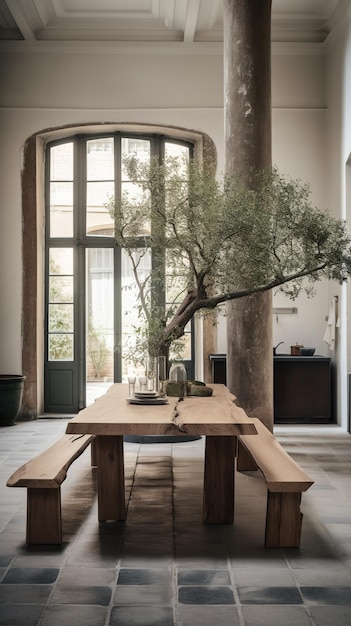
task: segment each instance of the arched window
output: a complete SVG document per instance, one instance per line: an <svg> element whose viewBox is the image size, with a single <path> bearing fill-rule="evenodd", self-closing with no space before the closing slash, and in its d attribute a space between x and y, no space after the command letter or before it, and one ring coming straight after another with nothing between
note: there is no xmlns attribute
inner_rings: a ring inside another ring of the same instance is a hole
<svg viewBox="0 0 351 626"><path fill-rule="evenodd" d="M140 324L138 293L131 262L137 254L138 275L148 276L153 261L151 252L147 247L147 238L143 237L131 256L117 245L114 238L114 220L109 208L112 198L121 196L126 191L132 195L139 192L128 178L125 163L130 155L137 155L142 161L149 162L156 155L161 162L170 155L187 159L193 155L193 144L161 135L145 135L116 132L102 136L78 135L63 141L48 143L46 149L46 232L45 365L45 412L74 412L91 402L114 381L125 381L129 372L133 370L140 375L144 374L143 358L133 359L135 330ZM186 361L189 373L193 378L193 354L192 329L190 324L186 331L182 357ZM167 290L164 284L161 289L167 307Z"/></svg>
<svg viewBox="0 0 351 626"><path fill-rule="evenodd" d="M27 378L24 394L24 413L31 417L47 412L73 413L92 401L97 392L92 389L91 381L98 380L101 387L98 395L104 391L104 386L123 379L128 367L121 348L128 340L132 324L131 303L133 296L130 259L116 244L113 234L113 221L106 206L106 198L129 184L123 177L123 154L138 152L146 157L156 155L162 159L167 151L187 151L199 159L206 153L216 154L212 141L202 133L181 128L120 123L95 126L70 127L44 130L30 137L25 144L22 178L23 228L23 336L22 367ZM215 350L215 332L211 325L204 334L200 324L194 348L195 334L189 327L184 356L192 369L196 353L197 374L210 380L211 365L207 355ZM146 273L152 260L147 250L142 261ZM39 167L45 162L45 176Z"/></svg>

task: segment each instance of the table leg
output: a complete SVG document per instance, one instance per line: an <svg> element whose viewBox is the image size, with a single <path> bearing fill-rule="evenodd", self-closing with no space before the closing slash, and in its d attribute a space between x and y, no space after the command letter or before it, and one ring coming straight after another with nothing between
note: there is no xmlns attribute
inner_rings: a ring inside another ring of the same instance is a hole
<svg viewBox="0 0 351 626"><path fill-rule="evenodd" d="M98 495L98 517L99 521L117 520L125 520L125 492L124 469L123 436L106 436L96 436L97 475L98 477L97 483Z"/></svg>
<svg viewBox="0 0 351 626"><path fill-rule="evenodd" d="M205 450L204 485L203 515L204 523L211 524L232 524L234 517L234 463L235 443L236 437L232 436L207 436Z"/></svg>

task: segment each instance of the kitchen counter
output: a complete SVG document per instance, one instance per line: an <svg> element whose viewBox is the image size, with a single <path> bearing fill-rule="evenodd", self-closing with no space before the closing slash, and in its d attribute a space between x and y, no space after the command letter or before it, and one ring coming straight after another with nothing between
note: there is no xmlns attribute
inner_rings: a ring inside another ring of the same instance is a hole
<svg viewBox="0 0 351 626"><path fill-rule="evenodd" d="M325 361L329 362L330 358L323 356L319 355L307 356L293 356L289 354L279 354L279 353L273 356L274 360L285 361L296 361L300 362L311 361L311 362L318 361Z"/></svg>
<svg viewBox="0 0 351 626"><path fill-rule="evenodd" d="M274 369L274 422L279 423L327 423L332 421L331 384L331 359L322 355L304 356L295 356L285 353L279 353L273 357ZM226 354L214 354L210 356L212 364L212 382L226 384Z"/></svg>
<svg viewBox="0 0 351 626"><path fill-rule="evenodd" d="M274 418L276 423L329 423L332 417L331 406L331 359L320 355L306 356L293 356L286 354L278 354L273 357L274 365Z"/></svg>

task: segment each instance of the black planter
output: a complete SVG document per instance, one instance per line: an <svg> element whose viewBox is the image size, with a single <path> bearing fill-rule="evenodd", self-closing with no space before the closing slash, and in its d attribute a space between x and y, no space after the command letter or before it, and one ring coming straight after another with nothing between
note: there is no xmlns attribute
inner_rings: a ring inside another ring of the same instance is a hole
<svg viewBox="0 0 351 626"><path fill-rule="evenodd" d="M21 375L0 375L0 426L9 426L14 425L16 419L20 411L22 402L24 382L26 377Z"/></svg>

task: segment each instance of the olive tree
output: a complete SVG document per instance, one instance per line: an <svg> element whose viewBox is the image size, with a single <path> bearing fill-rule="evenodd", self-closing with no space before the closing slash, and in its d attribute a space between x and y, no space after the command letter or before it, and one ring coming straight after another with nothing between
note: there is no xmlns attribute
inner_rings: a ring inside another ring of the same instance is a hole
<svg viewBox="0 0 351 626"><path fill-rule="evenodd" d="M218 179L212 162L199 163L194 159L185 161L169 157L162 165L155 159L148 163L139 161L135 155L127 161L127 176L134 191L110 200L110 209L115 219L117 243L127 251L131 261L139 295L138 303L141 322L137 330L139 349L154 354L168 354L171 345L183 337L185 328L195 314L215 311L223 303L252 294L272 290L281 290L294 300L303 289L312 296L314 284L323 278L343 283L351 274L351 241L345 223L312 205L309 186L301 181L283 176L276 168L251 173L250 186L237 175L224 175ZM147 249L152 251L152 266L147 277L141 280L137 265Z"/></svg>

